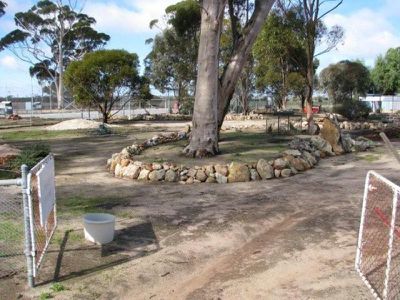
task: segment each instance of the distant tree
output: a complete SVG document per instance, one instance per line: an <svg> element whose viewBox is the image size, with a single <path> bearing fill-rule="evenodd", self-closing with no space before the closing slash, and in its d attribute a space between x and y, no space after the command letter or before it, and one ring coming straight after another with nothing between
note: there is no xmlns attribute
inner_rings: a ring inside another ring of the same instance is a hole
<svg viewBox="0 0 400 300"><path fill-rule="evenodd" d="M193 95L196 80L198 41L200 25L200 7L198 2L194 0L184 0L166 8L166 15L168 27L164 29L153 39L148 40L147 43L152 43L152 50L145 59L146 68L145 73L154 87L163 93L169 91L173 91L175 97L180 105L184 105ZM152 28L157 25L158 20L153 20L150 24Z"/></svg>
<svg viewBox="0 0 400 300"><path fill-rule="evenodd" d="M103 116L103 122L107 123L112 114L112 110L115 104L121 101L127 102L141 93L143 93L142 89L144 81L138 74L139 60L137 55L123 50L99 50L94 52L86 54L82 60L71 62L67 68L65 73L66 85L70 91L76 103L84 107L96 107Z"/></svg>
<svg viewBox="0 0 400 300"><path fill-rule="evenodd" d="M346 99L358 100L359 96L364 96L369 90L371 81L370 77L370 73L367 67L362 62L345 60L346 61L341 61L335 64L330 65L321 71L319 78L321 87L327 92L330 100L335 104L343 103Z"/></svg>
<svg viewBox="0 0 400 300"><path fill-rule="evenodd" d="M372 79L374 86L378 89L375 91L386 95L392 95L400 92L400 47L396 48L391 48L386 52L385 56L378 56L371 74Z"/></svg>
<svg viewBox="0 0 400 300"><path fill-rule="evenodd" d="M338 43L343 39L343 29L339 26L334 26L328 29L323 22L323 18L342 4L343 0L331 0L327 1L323 0L296 0L299 6L302 7L302 13L304 20L303 35L302 39L306 50L307 72L306 81L306 96L307 120L310 132L312 132L314 127L312 108L312 100L314 88L315 74L315 58L330 51L335 48ZM317 52L316 50L318 46L321 46Z"/></svg>
<svg viewBox="0 0 400 300"><path fill-rule="evenodd" d="M307 69L306 51L302 39L301 31L304 25L304 19L301 14L299 6L293 6L289 8L281 9L278 5L277 8L271 13L266 22L253 47L253 51L256 61L256 83L260 91L267 90L274 97L276 104L279 108L285 108L287 100L289 95L295 95L305 98L305 89Z"/></svg>
<svg viewBox="0 0 400 300"><path fill-rule="evenodd" d="M76 11L76 6L72 6L71 1L64 4L64 0L41 0L28 11L16 13L14 19L18 29L9 33L0 40L0 48L6 48L20 59L31 64L30 72L31 76L36 76L39 81L53 82L57 91L57 96L58 108L62 108L64 99L64 80L63 73L67 65L72 61L81 59L85 53L89 52L102 47L111 38L106 34L97 32L92 26L96 23L94 18Z"/></svg>

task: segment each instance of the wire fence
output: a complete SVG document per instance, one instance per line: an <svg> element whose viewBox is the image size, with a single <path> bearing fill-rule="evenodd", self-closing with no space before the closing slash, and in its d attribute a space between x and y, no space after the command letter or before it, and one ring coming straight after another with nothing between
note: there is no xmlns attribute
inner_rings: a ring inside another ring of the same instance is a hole
<svg viewBox="0 0 400 300"><path fill-rule="evenodd" d="M21 189L15 186L11 186L7 187L3 186L0 189L0 280L17 274L26 270L26 262L24 252L24 237L23 210Z"/></svg>
<svg viewBox="0 0 400 300"><path fill-rule="evenodd" d="M369 172L366 180L360 229L356 262L356 269L359 273L366 284L377 299L399 299L400 295L400 211L399 207L400 188L375 172Z"/></svg>

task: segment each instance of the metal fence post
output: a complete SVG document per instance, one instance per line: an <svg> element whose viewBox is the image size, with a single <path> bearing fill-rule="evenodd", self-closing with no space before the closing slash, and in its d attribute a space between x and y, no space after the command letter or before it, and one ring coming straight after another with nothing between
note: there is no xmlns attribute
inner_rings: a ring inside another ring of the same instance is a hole
<svg viewBox="0 0 400 300"><path fill-rule="evenodd" d="M21 165L22 184L23 204L24 224L25 246L25 254L27 262L27 269L28 283L29 287L34 287L33 268L33 260L31 248L32 243L31 242L30 217L29 209L28 196L29 191L27 189L27 184L28 166L26 165Z"/></svg>

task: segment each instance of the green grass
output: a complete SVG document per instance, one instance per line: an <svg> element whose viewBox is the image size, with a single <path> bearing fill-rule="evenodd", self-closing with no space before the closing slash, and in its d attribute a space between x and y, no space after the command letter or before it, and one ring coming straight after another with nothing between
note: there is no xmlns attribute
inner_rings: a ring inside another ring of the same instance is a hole
<svg viewBox="0 0 400 300"><path fill-rule="evenodd" d="M60 292L65 290L65 286L63 284L59 283L55 283L50 287L50 291L51 290L54 292Z"/></svg>
<svg viewBox="0 0 400 300"><path fill-rule="evenodd" d="M28 130L14 131L9 131L3 132L0 136L4 141L30 141L34 140L39 141L52 139L65 138L69 138L86 136L89 132L86 130L75 130L55 131L39 130L32 129Z"/></svg>
<svg viewBox="0 0 400 300"><path fill-rule="evenodd" d="M360 155L358 156L359 158L368 162L373 162L378 161L381 157L380 155L372 154L368 154L364 155Z"/></svg>
<svg viewBox="0 0 400 300"><path fill-rule="evenodd" d="M273 135L268 135L263 132L222 132L219 144L221 153L215 157L210 158L196 159L188 158L183 155L182 151L188 142L186 140L173 143L164 144L147 149L135 158L138 160L148 162L173 162L179 165L181 164L189 166L212 164L218 164L229 163L235 161L246 163L252 163L257 162L261 158L269 160L275 158L281 152L287 149L287 145L291 138L290 136Z"/></svg>
<svg viewBox="0 0 400 300"><path fill-rule="evenodd" d="M39 300L44 300L53 298L53 295L51 293L47 292L42 292L39 296Z"/></svg>
<svg viewBox="0 0 400 300"><path fill-rule="evenodd" d="M118 198L102 197L94 197L90 198L78 196L62 199L58 199L58 210L59 214L69 216L81 216L86 213L107 212L118 206L123 204L127 204L127 200L123 200Z"/></svg>

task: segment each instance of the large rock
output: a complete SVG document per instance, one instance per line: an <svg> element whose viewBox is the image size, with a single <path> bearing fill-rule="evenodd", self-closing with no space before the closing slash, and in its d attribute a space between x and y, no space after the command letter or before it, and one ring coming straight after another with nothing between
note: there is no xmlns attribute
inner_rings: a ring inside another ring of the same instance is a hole
<svg viewBox="0 0 400 300"><path fill-rule="evenodd" d="M288 166L288 162L281 158L279 158L275 160L273 165L275 169L281 170L287 167Z"/></svg>
<svg viewBox="0 0 400 300"><path fill-rule="evenodd" d="M252 169L254 168L250 169L250 175L251 181L256 181L261 179L261 178L259 174L256 169Z"/></svg>
<svg viewBox="0 0 400 300"><path fill-rule="evenodd" d="M212 165L207 165L209 166L205 166L205 172L207 176L211 176L209 175L214 173L214 166Z"/></svg>
<svg viewBox="0 0 400 300"><path fill-rule="evenodd" d="M317 161L315 157L310 153L306 151L303 151L302 154L303 158L312 166L316 165L317 163Z"/></svg>
<svg viewBox="0 0 400 300"><path fill-rule="evenodd" d="M140 173L141 168L139 166L132 164L130 164L124 169L123 176L124 177L132 179L137 179Z"/></svg>
<svg viewBox="0 0 400 300"><path fill-rule="evenodd" d="M215 178L218 183L223 184L228 182L228 178L225 176L219 173L215 173Z"/></svg>
<svg viewBox="0 0 400 300"><path fill-rule="evenodd" d="M289 177L293 174L292 173L291 169L283 169L281 172L281 177L286 177L284 178Z"/></svg>
<svg viewBox="0 0 400 300"><path fill-rule="evenodd" d="M304 171L305 169L305 167L301 160L302 159L296 158L292 160L290 164L291 164L292 167L298 171Z"/></svg>
<svg viewBox="0 0 400 300"><path fill-rule="evenodd" d="M138 180L148 180L148 176L150 172L150 170L144 169L143 168L140 172L139 177L138 175Z"/></svg>
<svg viewBox="0 0 400 300"><path fill-rule="evenodd" d="M187 176L190 177L195 178L197 171L195 168L190 168L188 171Z"/></svg>
<svg viewBox="0 0 400 300"><path fill-rule="evenodd" d="M268 162L263 159L260 159L257 163L257 164L256 168L258 173L262 179L270 179L274 177L274 172L273 168Z"/></svg>
<svg viewBox="0 0 400 300"><path fill-rule="evenodd" d="M296 137L289 143L289 147L292 149L302 151L310 151L310 152L314 150L314 148L310 141L303 138Z"/></svg>
<svg viewBox="0 0 400 300"><path fill-rule="evenodd" d="M340 142L341 133L340 130L339 126L333 121L329 118L325 117L323 123L323 128L322 128L320 133L321 137L330 143L335 154L342 154L344 151Z"/></svg>
<svg viewBox="0 0 400 300"><path fill-rule="evenodd" d="M123 167L118 163L115 168L114 175L117 177L122 177L123 171Z"/></svg>
<svg viewBox="0 0 400 300"><path fill-rule="evenodd" d="M235 162L233 162L229 165L229 169L228 182L245 182L250 181L250 172L248 166L244 164Z"/></svg>
<svg viewBox="0 0 400 300"><path fill-rule="evenodd" d="M289 155L292 156L297 157L301 156L301 152L299 150L293 149L291 150L286 150L283 152L285 155Z"/></svg>
<svg viewBox="0 0 400 300"><path fill-rule="evenodd" d="M215 165L215 172L220 174L224 176L227 176L228 174L228 167L225 165Z"/></svg>
<svg viewBox="0 0 400 300"><path fill-rule="evenodd" d="M170 182L176 182L178 180L178 176L177 172L173 171L175 170L169 169L170 170L166 171L165 177L165 181Z"/></svg>
<svg viewBox="0 0 400 300"><path fill-rule="evenodd" d="M196 179L202 182L206 181L207 177L206 172L201 169L197 171L196 175Z"/></svg>
<svg viewBox="0 0 400 300"><path fill-rule="evenodd" d="M154 170L149 173L148 177L150 181L162 181L164 178L166 171L163 169L157 169L159 170Z"/></svg>
<svg viewBox="0 0 400 300"><path fill-rule="evenodd" d="M352 150L354 142L350 135L351 134L343 134L342 132L341 136L341 140L343 149L345 153L349 153L353 151Z"/></svg>
<svg viewBox="0 0 400 300"><path fill-rule="evenodd" d="M319 136L312 136L310 140L310 141L314 146L314 147L320 151L325 153L329 155L334 155L334 153L331 144L326 141L326 140Z"/></svg>

